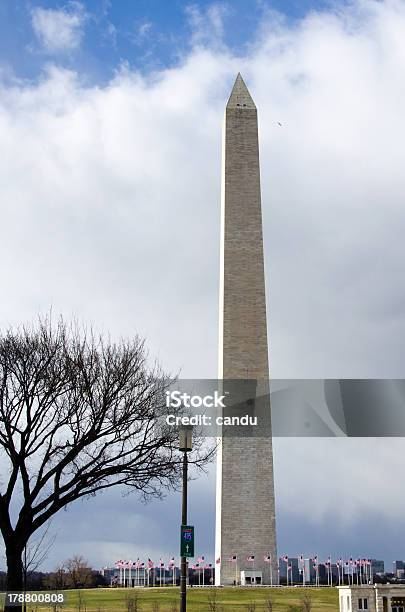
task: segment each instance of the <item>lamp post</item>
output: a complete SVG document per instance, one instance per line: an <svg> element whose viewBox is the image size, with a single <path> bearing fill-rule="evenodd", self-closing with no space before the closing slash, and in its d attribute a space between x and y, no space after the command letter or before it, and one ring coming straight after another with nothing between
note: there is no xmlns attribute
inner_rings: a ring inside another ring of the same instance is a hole
<svg viewBox="0 0 405 612"><path fill-rule="evenodd" d="M192 426L184 426L179 431L179 448L183 453L183 476L182 499L182 525L187 525L187 495L188 473L188 458L187 453L192 450ZM186 589L187 579L187 560L186 556L181 556L180 594L180 612L186 612L187 606L187 593Z"/></svg>

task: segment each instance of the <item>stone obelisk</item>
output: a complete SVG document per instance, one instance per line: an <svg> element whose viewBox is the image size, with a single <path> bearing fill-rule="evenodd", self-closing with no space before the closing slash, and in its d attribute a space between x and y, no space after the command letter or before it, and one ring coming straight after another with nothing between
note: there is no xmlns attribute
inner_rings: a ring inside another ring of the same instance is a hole
<svg viewBox="0 0 405 612"><path fill-rule="evenodd" d="M219 340L219 379L257 379L258 393L269 399L269 374L260 180L257 109L242 78L239 73L226 107L223 132L221 215L221 246ZM265 431L261 431L257 437L227 437L225 431L219 443L217 461L216 538L216 585L239 584L242 569L262 573L262 584L277 583L277 563L271 425Z"/></svg>

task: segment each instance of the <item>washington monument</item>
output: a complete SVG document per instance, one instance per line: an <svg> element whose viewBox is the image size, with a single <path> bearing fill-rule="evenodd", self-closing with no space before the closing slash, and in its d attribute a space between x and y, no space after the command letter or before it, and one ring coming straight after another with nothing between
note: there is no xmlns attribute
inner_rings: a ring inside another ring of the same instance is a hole
<svg viewBox="0 0 405 612"><path fill-rule="evenodd" d="M220 307L219 326L219 379L257 379L257 395L265 397L270 411L268 350L259 161L257 109L242 78L239 73L226 106L223 130L221 216ZM271 427L269 422L266 431L261 431L257 437L227 437L225 430L219 444L217 465L216 526L216 585L233 584L240 581L242 571L252 580L266 584L277 583L277 564Z"/></svg>

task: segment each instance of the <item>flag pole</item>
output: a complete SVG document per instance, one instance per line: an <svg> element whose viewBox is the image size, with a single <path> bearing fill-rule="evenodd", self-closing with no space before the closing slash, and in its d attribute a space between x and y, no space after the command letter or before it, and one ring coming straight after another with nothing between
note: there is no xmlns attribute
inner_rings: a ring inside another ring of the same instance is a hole
<svg viewBox="0 0 405 612"><path fill-rule="evenodd" d="M272 560L272 556L270 553L270 574L271 588L273 585L273 571Z"/></svg>

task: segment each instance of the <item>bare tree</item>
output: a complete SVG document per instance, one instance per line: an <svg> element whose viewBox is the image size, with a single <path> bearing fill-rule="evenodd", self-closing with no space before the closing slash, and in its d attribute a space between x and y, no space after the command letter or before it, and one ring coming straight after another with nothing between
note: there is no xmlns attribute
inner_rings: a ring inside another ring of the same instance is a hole
<svg viewBox="0 0 405 612"><path fill-rule="evenodd" d="M22 553L31 536L59 511L78 499L89 497L113 486L127 486L145 499L162 496L165 490L176 488L179 482L181 459L177 451L177 433L173 427L164 426L165 392L171 381L157 366L149 366L144 342L138 338L114 343L60 319L55 327L48 321L40 321L35 325L0 333L0 462L2 475L9 474L0 481L0 528L5 544L7 564L7 589L18 592L23 587L23 570ZM190 460L202 468L211 457L213 452L198 446Z"/></svg>
<svg viewBox="0 0 405 612"><path fill-rule="evenodd" d="M67 576L65 566L62 564L58 565L54 571L46 575L44 581L44 585L48 588L54 590L62 590L67 588Z"/></svg>
<svg viewBox="0 0 405 612"><path fill-rule="evenodd" d="M56 534L49 534L50 522L46 527L46 528L38 537L33 539L28 542L24 552L24 568L27 574L28 575L33 572L37 571L48 557L50 551L56 539Z"/></svg>
<svg viewBox="0 0 405 612"><path fill-rule="evenodd" d="M48 522L44 530L35 538L30 539L30 540L24 548L22 562L23 560L23 575L24 591L26 591L29 577L40 568L43 563L47 558L50 550L54 543L56 538L55 534L49 534L49 530L52 522Z"/></svg>
<svg viewBox="0 0 405 612"><path fill-rule="evenodd" d="M301 612L311 612L312 610L312 601L311 596L309 593L305 593L302 598L301 601Z"/></svg>
<svg viewBox="0 0 405 612"><path fill-rule="evenodd" d="M265 601L264 608L266 612L273 612L274 607L273 604L273 600L271 596L269 595L266 599Z"/></svg>
<svg viewBox="0 0 405 612"><path fill-rule="evenodd" d="M246 612L255 612L256 610L256 603L252 601L253 602L248 603L245 608L246 610Z"/></svg>
<svg viewBox="0 0 405 612"><path fill-rule="evenodd" d="M219 601L218 591L216 589L212 589L214 590L209 591L207 600L209 612L221 612L222 608Z"/></svg>
<svg viewBox="0 0 405 612"><path fill-rule="evenodd" d="M140 612L141 608L140 600L139 595L138 593L132 593L134 594L127 595L125 601L126 608L127 612Z"/></svg>
<svg viewBox="0 0 405 612"><path fill-rule="evenodd" d="M64 565L66 571L67 583L68 586L75 589L86 587L90 585L92 578L92 570L82 555L76 555L67 560Z"/></svg>
<svg viewBox="0 0 405 612"><path fill-rule="evenodd" d="M77 593L77 597L76 608L77 612L87 612L87 607L85 601L84 595L83 595L82 591L78 590Z"/></svg>

